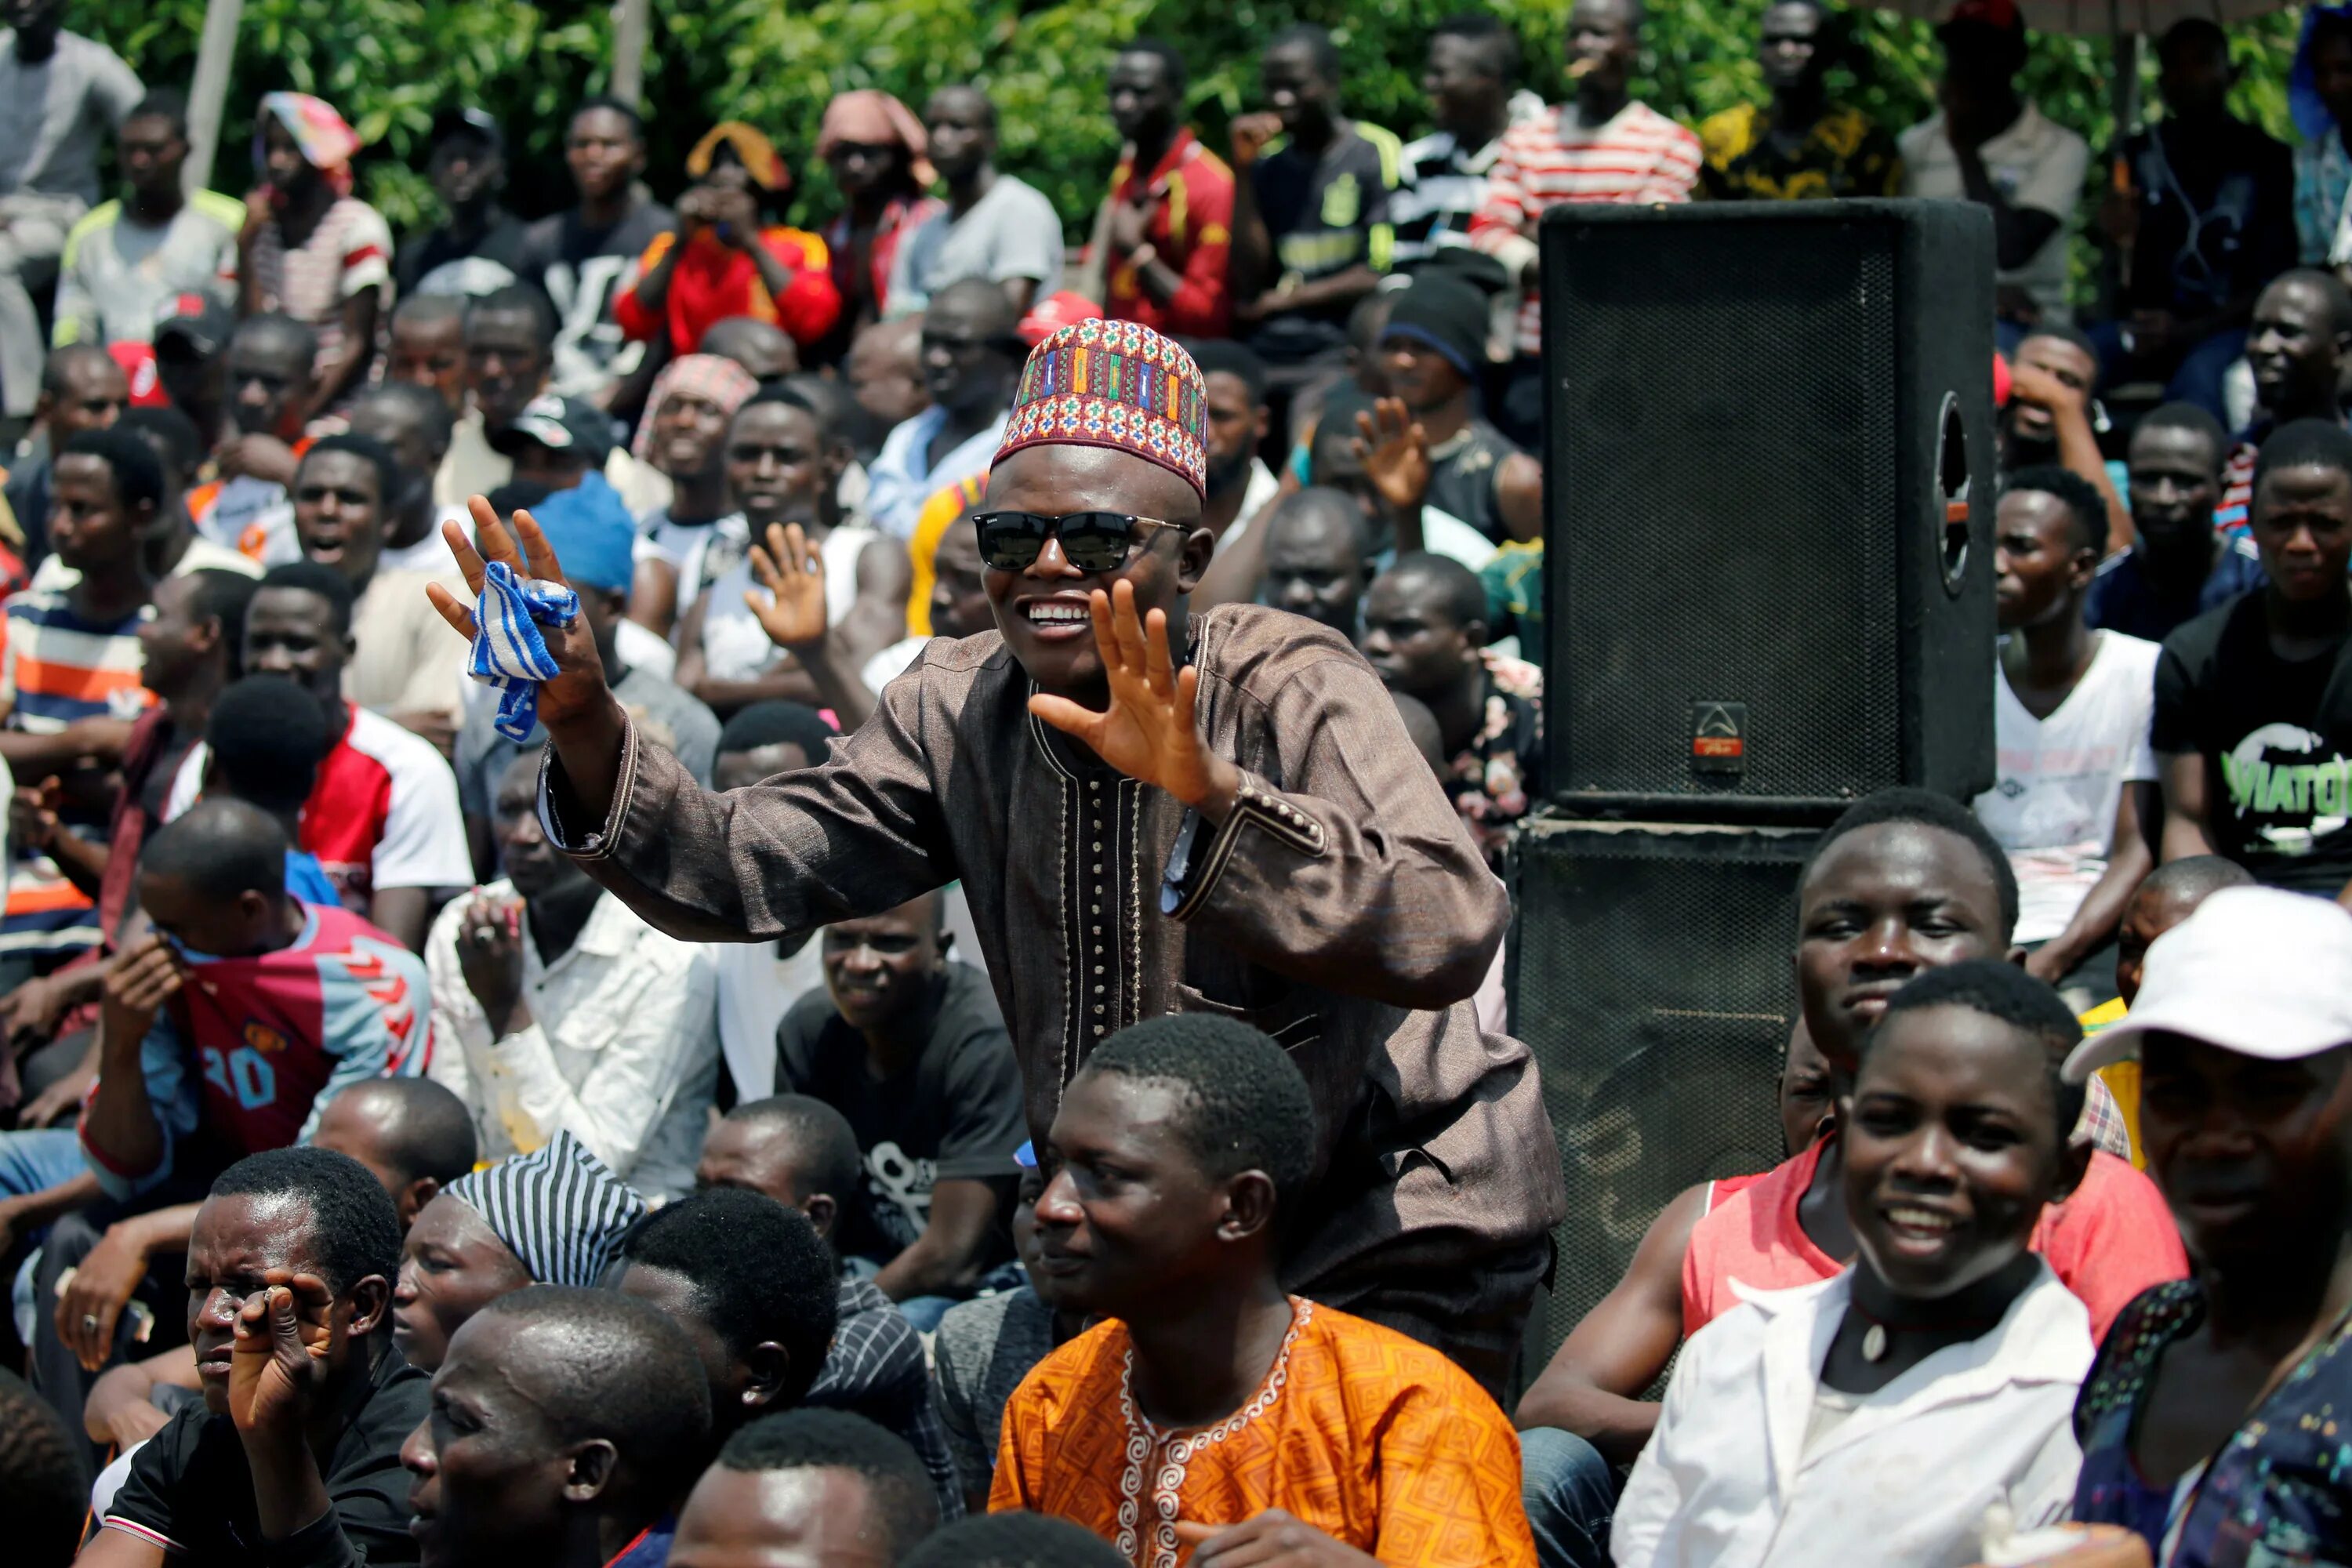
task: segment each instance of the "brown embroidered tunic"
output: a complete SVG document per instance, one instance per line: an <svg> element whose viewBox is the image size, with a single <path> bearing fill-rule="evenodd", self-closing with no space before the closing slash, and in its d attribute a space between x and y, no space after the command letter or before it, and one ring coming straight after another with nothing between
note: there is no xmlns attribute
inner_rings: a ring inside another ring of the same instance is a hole
<svg viewBox="0 0 2352 1568"><path fill-rule="evenodd" d="M1517 1040L1480 1033L1468 1000L1486 973L1507 921L1507 898L1407 735L1378 679L1344 638L1302 619L1254 605L1226 605L1192 620L1189 658L1201 670L1197 711L1206 742L1244 773L1243 801L1221 828L1097 760L1026 712L1033 686L996 634L933 641L825 764L724 795L705 790L666 752L629 732L610 819L584 825L551 753L541 798L550 836L652 924L684 939L761 940L887 909L960 879L1022 1067L1030 1128L1043 1137L1069 1080L1097 1042L1130 1023L1176 1011L1213 1011L1250 1021L1287 1047L1307 1078L1319 1114L1318 1183L1291 1223L1286 1284L1336 1307L1364 1311L1396 1293L1428 1321L1493 1316L1495 1270L1516 1277L1503 1295L1525 1298L1564 1203L1559 1157L1529 1053Z"/></svg>

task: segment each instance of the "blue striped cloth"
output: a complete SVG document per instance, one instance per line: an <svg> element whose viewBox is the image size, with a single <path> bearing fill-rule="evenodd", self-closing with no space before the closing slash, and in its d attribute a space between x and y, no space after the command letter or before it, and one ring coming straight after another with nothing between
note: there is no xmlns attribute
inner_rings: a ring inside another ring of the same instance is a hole
<svg viewBox="0 0 2352 1568"><path fill-rule="evenodd" d="M495 728L499 734L519 744L528 742L535 729L538 684L559 674L558 666L541 632L541 626L569 626L581 612L576 594L559 584L520 578L507 563L493 561L487 565L484 585L475 611L478 628L469 655L468 674L499 692Z"/></svg>

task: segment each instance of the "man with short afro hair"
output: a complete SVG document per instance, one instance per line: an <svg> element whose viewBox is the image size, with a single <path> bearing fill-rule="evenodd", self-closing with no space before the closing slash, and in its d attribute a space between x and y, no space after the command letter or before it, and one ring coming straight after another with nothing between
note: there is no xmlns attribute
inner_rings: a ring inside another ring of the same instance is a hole
<svg viewBox="0 0 2352 1568"><path fill-rule="evenodd" d="M506 1294L485 1306L455 1332L433 1383L432 1417L410 1433L400 1459L415 1479L409 1494L425 1568L660 1568L669 1545L670 1519L709 1457L709 1402L692 1341L666 1314L621 1292L543 1283Z"/></svg>
<svg viewBox="0 0 2352 1568"><path fill-rule="evenodd" d="M760 1193L719 1187L696 1193L653 1213L631 1233L622 1250L625 1265L618 1289L660 1308L685 1330L697 1350L709 1385L713 1434L722 1438L765 1408L788 1409L798 1404L820 1373L838 1321L835 1258L804 1215Z"/></svg>
<svg viewBox="0 0 2352 1568"><path fill-rule="evenodd" d="M1444 1355L1392 1330L1286 1293L1280 1278L1282 1218L1313 1177L1315 1112L1305 1078L1272 1038L1231 1018L1181 1013L1143 1022L1105 1039L1071 1080L1040 1155L1048 1181L1035 1208L1043 1263L1067 1309L1106 1319L1034 1368L1005 1408L991 1510L1026 1509L1067 1519L1113 1541L1129 1562L1174 1555L1181 1543L1248 1556L1312 1531L1331 1561L1533 1565L1535 1550L1519 1499L1519 1450L1509 1424L1478 1384ZM1228 1528L1177 1535L1178 1521L1231 1521Z"/></svg>
<svg viewBox="0 0 2352 1568"><path fill-rule="evenodd" d="M2167 637L2158 663L2151 738L2164 795L2163 860L2216 852L2239 862L2266 885L2352 901L2352 435L2334 417L2285 424L2264 442L2255 469L2250 527L2266 580L2264 587L2189 621Z"/></svg>
<svg viewBox="0 0 2352 1568"><path fill-rule="evenodd" d="M186 1251L188 1321L204 1401L184 1408L138 1452L84 1562L121 1568L164 1561L214 1568L260 1562L316 1564L413 1562L406 1489L396 1458L404 1437L425 1417L428 1380L405 1361L384 1330L402 1240L394 1200L364 1165L320 1147L290 1147L249 1155L223 1171L197 1212ZM309 1364L308 1375L287 1376L288 1361Z"/></svg>
<svg viewBox="0 0 2352 1568"><path fill-rule="evenodd" d="M761 1416L736 1431L698 1481L680 1515L668 1562L677 1568L711 1568L749 1562L898 1563L939 1524L930 1479L918 1456L904 1441L864 1416L838 1410L803 1409Z"/></svg>

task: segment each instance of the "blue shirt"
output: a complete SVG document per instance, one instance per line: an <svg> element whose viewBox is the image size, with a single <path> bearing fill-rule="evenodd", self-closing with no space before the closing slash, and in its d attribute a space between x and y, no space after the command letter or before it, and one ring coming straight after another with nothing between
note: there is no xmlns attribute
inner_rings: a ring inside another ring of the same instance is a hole
<svg viewBox="0 0 2352 1568"><path fill-rule="evenodd" d="M286 851L285 870L285 891L305 904L340 907L340 897L315 855L290 848Z"/></svg>
<svg viewBox="0 0 2352 1568"><path fill-rule="evenodd" d="M2251 1564L2341 1563L2352 1553L2352 1438L2339 1429L2340 1415L2352 1402L2352 1358L2346 1357L2346 1324L2338 1322L2184 1487L2155 1487L2139 1476L2131 1440L2168 1346L2195 1331L2204 1314L2203 1292L2192 1279L2157 1286L2133 1301L2112 1325L2075 1405L2074 1431L2083 1454L2073 1515L2075 1521L2115 1523L2137 1532L2171 1568L2244 1568ZM2165 1557L2161 1543L2177 1529L2173 1554Z"/></svg>
<svg viewBox="0 0 2352 1568"><path fill-rule="evenodd" d="M2256 549L2249 537L2227 534L2211 571L2192 602L2168 602L2161 598L2145 569L2139 546L2131 547L2107 558L2098 568L2085 602L2086 625L2159 643L2180 625L2267 583Z"/></svg>
<svg viewBox="0 0 2352 1568"><path fill-rule="evenodd" d="M894 427L868 468L867 514L876 529L903 542L912 538L924 503L939 490L988 468L1003 438L1010 410L1000 413L991 426L944 454L935 467L929 460L929 447L947 421L947 411L935 405Z"/></svg>

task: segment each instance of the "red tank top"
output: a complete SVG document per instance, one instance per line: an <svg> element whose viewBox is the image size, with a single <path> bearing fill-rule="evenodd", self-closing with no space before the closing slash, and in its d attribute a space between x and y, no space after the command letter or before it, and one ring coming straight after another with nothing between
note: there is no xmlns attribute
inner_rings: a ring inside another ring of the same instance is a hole
<svg viewBox="0 0 2352 1568"><path fill-rule="evenodd" d="M2154 1183L2122 1159L2094 1151L2084 1182L2065 1202L2045 1207L2031 1243L2088 1310L2095 1343L2130 1300L2156 1284L2187 1277L2187 1260L2175 1223ZM1814 1244L1799 1221L1799 1204L1813 1180L1827 1138L1728 1194L1717 1183L1708 1211L1694 1226L1683 1260L1682 1287L1685 1338L1740 1302L1739 1290L1776 1290L1829 1279L1844 1266Z"/></svg>

